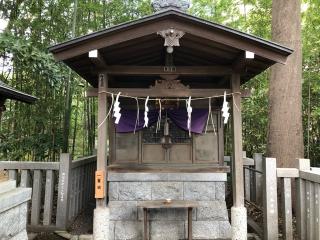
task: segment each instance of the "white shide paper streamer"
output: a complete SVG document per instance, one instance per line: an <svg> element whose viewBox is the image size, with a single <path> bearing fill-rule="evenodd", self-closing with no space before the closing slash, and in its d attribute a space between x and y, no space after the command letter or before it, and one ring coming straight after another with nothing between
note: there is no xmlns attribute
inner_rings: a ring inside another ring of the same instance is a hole
<svg viewBox="0 0 320 240"><path fill-rule="evenodd" d="M149 95L146 99L145 104L144 119L144 127L148 127L148 121L149 123L148 114L149 110L148 105Z"/></svg>
<svg viewBox="0 0 320 240"><path fill-rule="evenodd" d="M224 99L222 109L222 115L224 119L224 124L227 124L230 113L228 112L229 110L228 102L226 100L226 90L224 93Z"/></svg>
<svg viewBox="0 0 320 240"><path fill-rule="evenodd" d="M120 120L121 116L120 110L121 110L120 106L119 97L121 93L122 92L119 92L116 97L116 98L113 109L113 117L115 117L115 124L118 124Z"/></svg>

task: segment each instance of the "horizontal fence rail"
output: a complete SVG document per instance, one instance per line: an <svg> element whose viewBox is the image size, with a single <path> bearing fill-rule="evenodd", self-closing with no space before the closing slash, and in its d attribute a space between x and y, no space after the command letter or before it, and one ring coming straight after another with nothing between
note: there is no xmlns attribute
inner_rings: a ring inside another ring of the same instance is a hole
<svg viewBox="0 0 320 240"><path fill-rule="evenodd" d="M9 179L16 180L20 187L32 187L32 198L29 204L28 229L32 231L44 231L65 230L76 216L91 203L94 203L94 196L93 192L94 186L94 176L96 168L96 156L83 157L72 161L70 154L61 154L60 158L60 162L27 162L5 161L0 161L0 170L7 170L9 174Z"/></svg>

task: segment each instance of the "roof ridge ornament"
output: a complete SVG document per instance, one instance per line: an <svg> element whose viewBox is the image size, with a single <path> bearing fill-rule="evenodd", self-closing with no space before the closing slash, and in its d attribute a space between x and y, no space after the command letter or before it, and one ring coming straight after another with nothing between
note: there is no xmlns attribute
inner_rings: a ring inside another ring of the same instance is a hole
<svg viewBox="0 0 320 240"><path fill-rule="evenodd" d="M151 4L155 12L156 12L168 9L169 8L174 8L178 10L186 12L187 10L190 6L190 1L188 0L152 0L152 2Z"/></svg>

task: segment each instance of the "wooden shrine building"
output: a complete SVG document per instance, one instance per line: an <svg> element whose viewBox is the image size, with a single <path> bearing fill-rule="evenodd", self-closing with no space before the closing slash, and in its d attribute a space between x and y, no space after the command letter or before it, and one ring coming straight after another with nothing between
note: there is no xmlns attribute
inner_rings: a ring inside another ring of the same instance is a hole
<svg viewBox="0 0 320 240"><path fill-rule="evenodd" d="M94 239L142 239L143 234L145 239L182 239L187 237L186 211L182 209L154 209L149 214L150 231L143 231L141 207L145 201L154 201L166 199L197 202L198 206L193 212L193 239L216 239L221 238L246 239L246 210L244 206L244 196L242 155L241 99L246 93L240 89L241 85L276 63L285 64L292 50L278 44L214 23L184 13L187 5L185 1L152 1L156 11L153 15L115 26L50 47L49 49L58 61L62 61L87 81L92 87L87 90L87 97L98 97L98 125L96 191L97 204L94 215ZM224 92L229 103L233 135L233 159L231 172L233 183L233 207L231 211L231 225L229 221L225 201L225 183L230 169L223 164L224 148L224 119L221 111L224 101ZM118 114L120 112L119 123L115 123Z"/></svg>
<svg viewBox="0 0 320 240"><path fill-rule="evenodd" d="M1 115L4 110L5 112L5 102L7 99L11 99L23 102L30 104L36 101L38 99L35 97L20 91L13 88L1 81L0 82L0 121L1 119Z"/></svg>

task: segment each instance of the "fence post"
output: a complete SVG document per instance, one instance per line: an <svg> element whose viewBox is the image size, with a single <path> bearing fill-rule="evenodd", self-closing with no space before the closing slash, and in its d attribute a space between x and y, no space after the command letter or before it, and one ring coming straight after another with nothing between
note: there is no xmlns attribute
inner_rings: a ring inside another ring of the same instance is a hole
<svg viewBox="0 0 320 240"><path fill-rule="evenodd" d="M45 193L44 204L43 223L43 225L50 225L51 223L52 214L53 206L54 185L55 183L54 178L54 174L53 170L47 170L46 173Z"/></svg>
<svg viewBox="0 0 320 240"><path fill-rule="evenodd" d="M244 185L245 195L245 199L249 201L251 200L251 179L250 170L245 168L244 169ZM243 151L243 157L245 160L246 156L246 151ZM249 167L249 166L245 164L247 163L244 163L244 167Z"/></svg>
<svg viewBox="0 0 320 240"><path fill-rule="evenodd" d="M57 213L56 222L56 226L63 229L67 228L68 223L69 203L70 175L71 165L72 161L71 156L69 153L62 153L60 156L59 180L58 192Z"/></svg>
<svg viewBox="0 0 320 240"><path fill-rule="evenodd" d="M258 205L262 205L262 194L263 196L262 187L262 174L255 173L255 181L254 192L254 196L255 200ZM263 162L262 153L254 153L253 157L255 164L255 170L262 172L263 172Z"/></svg>
<svg viewBox="0 0 320 240"><path fill-rule="evenodd" d="M288 240L292 240L293 239L293 235L292 216L292 203L291 184L291 178L282 178L282 191L281 189L282 195L282 207L283 227L283 231L284 239Z"/></svg>
<svg viewBox="0 0 320 240"><path fill-rule="evenodd" d="M264 158L263 165L264 170L263 183L263 195L264 223L263 221L264 229L264 239L269 240L274 240L278 239L278 217L277 194L277 187L276 158Z"/></svg>
<svg viewBox="0 0 320 240"><path fill-rule="evenodd" d="M296 197L297 225L297 229L298 235L300 240L305 240L306 238L306 224L307 218L305 206L306 206L306 201L305 197L306 191L306 187L305 180L304 180L299 177L296 181L296 192L297 190ZM310 170L310 160L308 159L298 159L299 163L299 170Z"/></svg>
<svg viewBox="0 0 320 240"><path fill-rule="evenodd" d="M31 225L38 225L40 221L41 202L42 184L42 171L40 170L34 170L33 180L32 197L31 217Z"/></svg>
<svg viewBox="0 0 320 240"><path fill-rule="evenodd" d="M9 179L12 180L17 180L15 181L19 180L17 178L17 170L9 170Z"/></svg>

